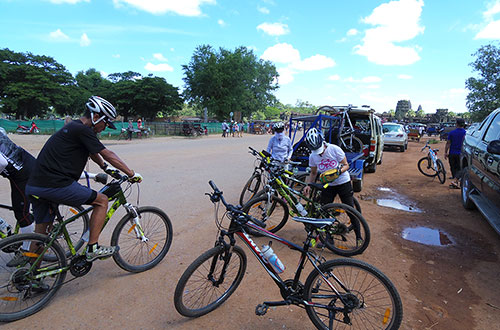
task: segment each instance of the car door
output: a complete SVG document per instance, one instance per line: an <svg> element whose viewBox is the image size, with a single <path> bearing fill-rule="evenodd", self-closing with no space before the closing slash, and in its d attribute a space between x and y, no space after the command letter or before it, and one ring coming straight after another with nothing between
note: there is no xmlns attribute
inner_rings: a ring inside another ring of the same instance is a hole
<svg viewBox="0 0 500 330"><path fill-rule="evenodd" d="M482 182L481 189L484 196L494 205L500 206L500 176L499 172L500 168L500 155L487 152L487 146L491 141L500 139L500 111L493 118L486 130L483 138L478 145L478 160L481 164L480 169L482 173Z"/></svg>
<svg viewBox="0 0 500 330"><path fill-rule="evenodd" d="M470 136L466 136L466 140L464 143L464 147L465 151L471 155L469 164L470 168L470 180L473 185L481 190L484 173L482 169L482 165L480 161L480 148L479 146L483 138L488 125L491 118L487 117L482 122L479 129L473 132Z"/></svg>

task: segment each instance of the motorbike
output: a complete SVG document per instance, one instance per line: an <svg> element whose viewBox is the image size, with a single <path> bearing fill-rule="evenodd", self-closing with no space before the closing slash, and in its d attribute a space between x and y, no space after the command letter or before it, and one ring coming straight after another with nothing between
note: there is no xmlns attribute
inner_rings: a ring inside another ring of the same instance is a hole
<svg viewBox="0 0 500 330"><path fill-rule="evenodd" d="M17 133L24 134L39 133L40 131L35 122L32 122L31 127L29 127L22 125L18 124L18 126L16 130Z"/></svg>

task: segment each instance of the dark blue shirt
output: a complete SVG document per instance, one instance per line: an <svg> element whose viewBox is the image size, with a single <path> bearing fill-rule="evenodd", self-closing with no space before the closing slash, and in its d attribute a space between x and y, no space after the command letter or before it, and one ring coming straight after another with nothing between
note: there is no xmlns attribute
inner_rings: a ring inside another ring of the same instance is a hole
<svg viewBox="0 0 500 330"><path fill-rule="evenodd" d="M463 142L466 132L467 131L463 128L456 128L456 129L448 133L448 140L450 141L450 145L449 154L452 155L460 155Z"/></svg>

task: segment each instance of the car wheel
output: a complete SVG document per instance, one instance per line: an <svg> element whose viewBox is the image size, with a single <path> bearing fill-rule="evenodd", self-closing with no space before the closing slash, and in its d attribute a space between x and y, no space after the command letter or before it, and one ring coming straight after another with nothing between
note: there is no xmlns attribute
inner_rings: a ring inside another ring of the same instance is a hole
<svg viewBox="0 0 500 330"><path fill-rule="evenodd" d="M470 210L474 210L475 206L474 202L470 199L470 193L473 187L470 181L469 173L468 171L468 167L464 167L463 174L461 182L461 191L462 203L464 208Z"/></svg>

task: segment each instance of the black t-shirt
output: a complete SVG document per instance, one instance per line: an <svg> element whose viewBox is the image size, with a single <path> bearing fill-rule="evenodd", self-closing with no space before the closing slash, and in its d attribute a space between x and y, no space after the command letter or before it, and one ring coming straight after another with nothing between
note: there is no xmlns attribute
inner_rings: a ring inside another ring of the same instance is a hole
<svg viewBox="0 0 500 330"><path fill-rule="evenodd" d="M78 119L67 124L48 139L38 156L35 167L30 177L28 184L32 186L54 188L65 187L78 180L84 168L90 154L96 154L105 149L104 145L100 142L92 128L85 125Z"/></svg>

